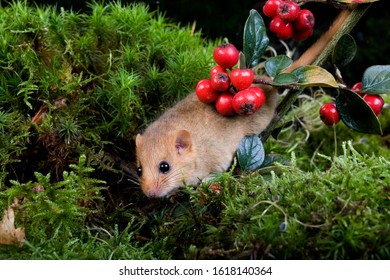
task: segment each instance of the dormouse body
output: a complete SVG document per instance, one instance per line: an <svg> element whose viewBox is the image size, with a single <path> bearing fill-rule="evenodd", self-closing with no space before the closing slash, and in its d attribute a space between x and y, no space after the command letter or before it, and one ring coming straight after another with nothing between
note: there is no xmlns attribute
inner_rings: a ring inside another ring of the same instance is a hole
<svg viewBox="0 0 390 280"><path fill-rule="evenodd" d="M167 111L159 118L148 126L144 132L136 136L136 151L138 171L140 178L140 184L143 191L148 197L164 197L185 184L191 185L196 183L213 173L225 171L229 168L242 137L253 134L258 134L263 131L273 118L277 102L278 93L271 86L261 86L266 94L266 101L260 109L252 115L227 117L220 115L212 105L201 103L194 92L190 94Z"/></svg>

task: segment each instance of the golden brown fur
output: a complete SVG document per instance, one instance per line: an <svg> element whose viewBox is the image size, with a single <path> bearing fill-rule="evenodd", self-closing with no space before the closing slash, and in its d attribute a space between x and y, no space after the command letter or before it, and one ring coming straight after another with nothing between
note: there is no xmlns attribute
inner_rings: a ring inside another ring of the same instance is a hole
<svg viewBox="0 0 390 280"><path fill-rule="evenodd" d="M270 87L263 86L266 92L266 102L254 115L227 117L218 114L212 105L201 103L194 92L190 94L166 112L146 129L142 135L137 135L136 142L137 163L142 169L142 175L140 181L143 192L148 196L155 197L165 196L185 184L195 184L200 180L205 178L212 173L225 171L229 168L239 143L244 136L259 133L264 130L274 116L275 108L277 104L277 92ZM171 170L165 174L159 171L159 164L164 161L169 163Z"/></svg>

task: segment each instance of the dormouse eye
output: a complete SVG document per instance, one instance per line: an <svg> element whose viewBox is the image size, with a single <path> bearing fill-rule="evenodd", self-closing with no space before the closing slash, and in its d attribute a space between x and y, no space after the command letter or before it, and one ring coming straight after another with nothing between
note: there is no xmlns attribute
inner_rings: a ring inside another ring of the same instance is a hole
<svg viewBox="0 0 390 280"><path fill-rule="evenodd" d="M170 166L166 161L162 161L161 163L160 161L159 167L159 171L164 174L168 172L169 172L170 168Z"/></svg>
<svg viewBox="0 0 390 280"><path fill-rule="evenodd" d="M138 176L141 177L142 175L142 167L138 167L136 171Z"/></svg>

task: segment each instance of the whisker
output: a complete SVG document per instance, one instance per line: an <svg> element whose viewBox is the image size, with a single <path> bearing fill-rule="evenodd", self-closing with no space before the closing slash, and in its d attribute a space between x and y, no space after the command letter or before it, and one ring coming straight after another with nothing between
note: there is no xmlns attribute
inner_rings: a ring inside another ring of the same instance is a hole
<svg viewBox="0 0 390 280"><path fill-rule="evenodd" d="M132 178L130 177L126 179L128 180L127 181L134 184L138 186L140 185L140 183L136 178Z"/></svg>
<svg viewBox="0 0 390 280"><path fill-rule="evenodd" d="M163 184L173 179L179 178L180 177L184 179L184 175L182 171L183 168L191 164L189 163L186 164L179 167L177 167L172 170L171 170L170 174L169 174L161 180L162 185Z"/></svg>

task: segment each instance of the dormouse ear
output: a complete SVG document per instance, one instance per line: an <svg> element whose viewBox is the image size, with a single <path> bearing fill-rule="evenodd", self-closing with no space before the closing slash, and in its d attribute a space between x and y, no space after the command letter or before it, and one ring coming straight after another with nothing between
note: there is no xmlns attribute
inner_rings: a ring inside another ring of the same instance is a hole
<svg viewBox="0 0 390 280"><path fill-rule="evenodd" d="M140 146L141 144L142 137L141 134L137 134L136 139L136 146Z"/></svg>
<svg viewBox="0 0 390 280"><path fill-rule="evenodd" d="M186 130L182 130L177 133L175 141L175 147L179 155L181 155L187 150L189 150L192 144L192 141L190 133Z"/></svg>

